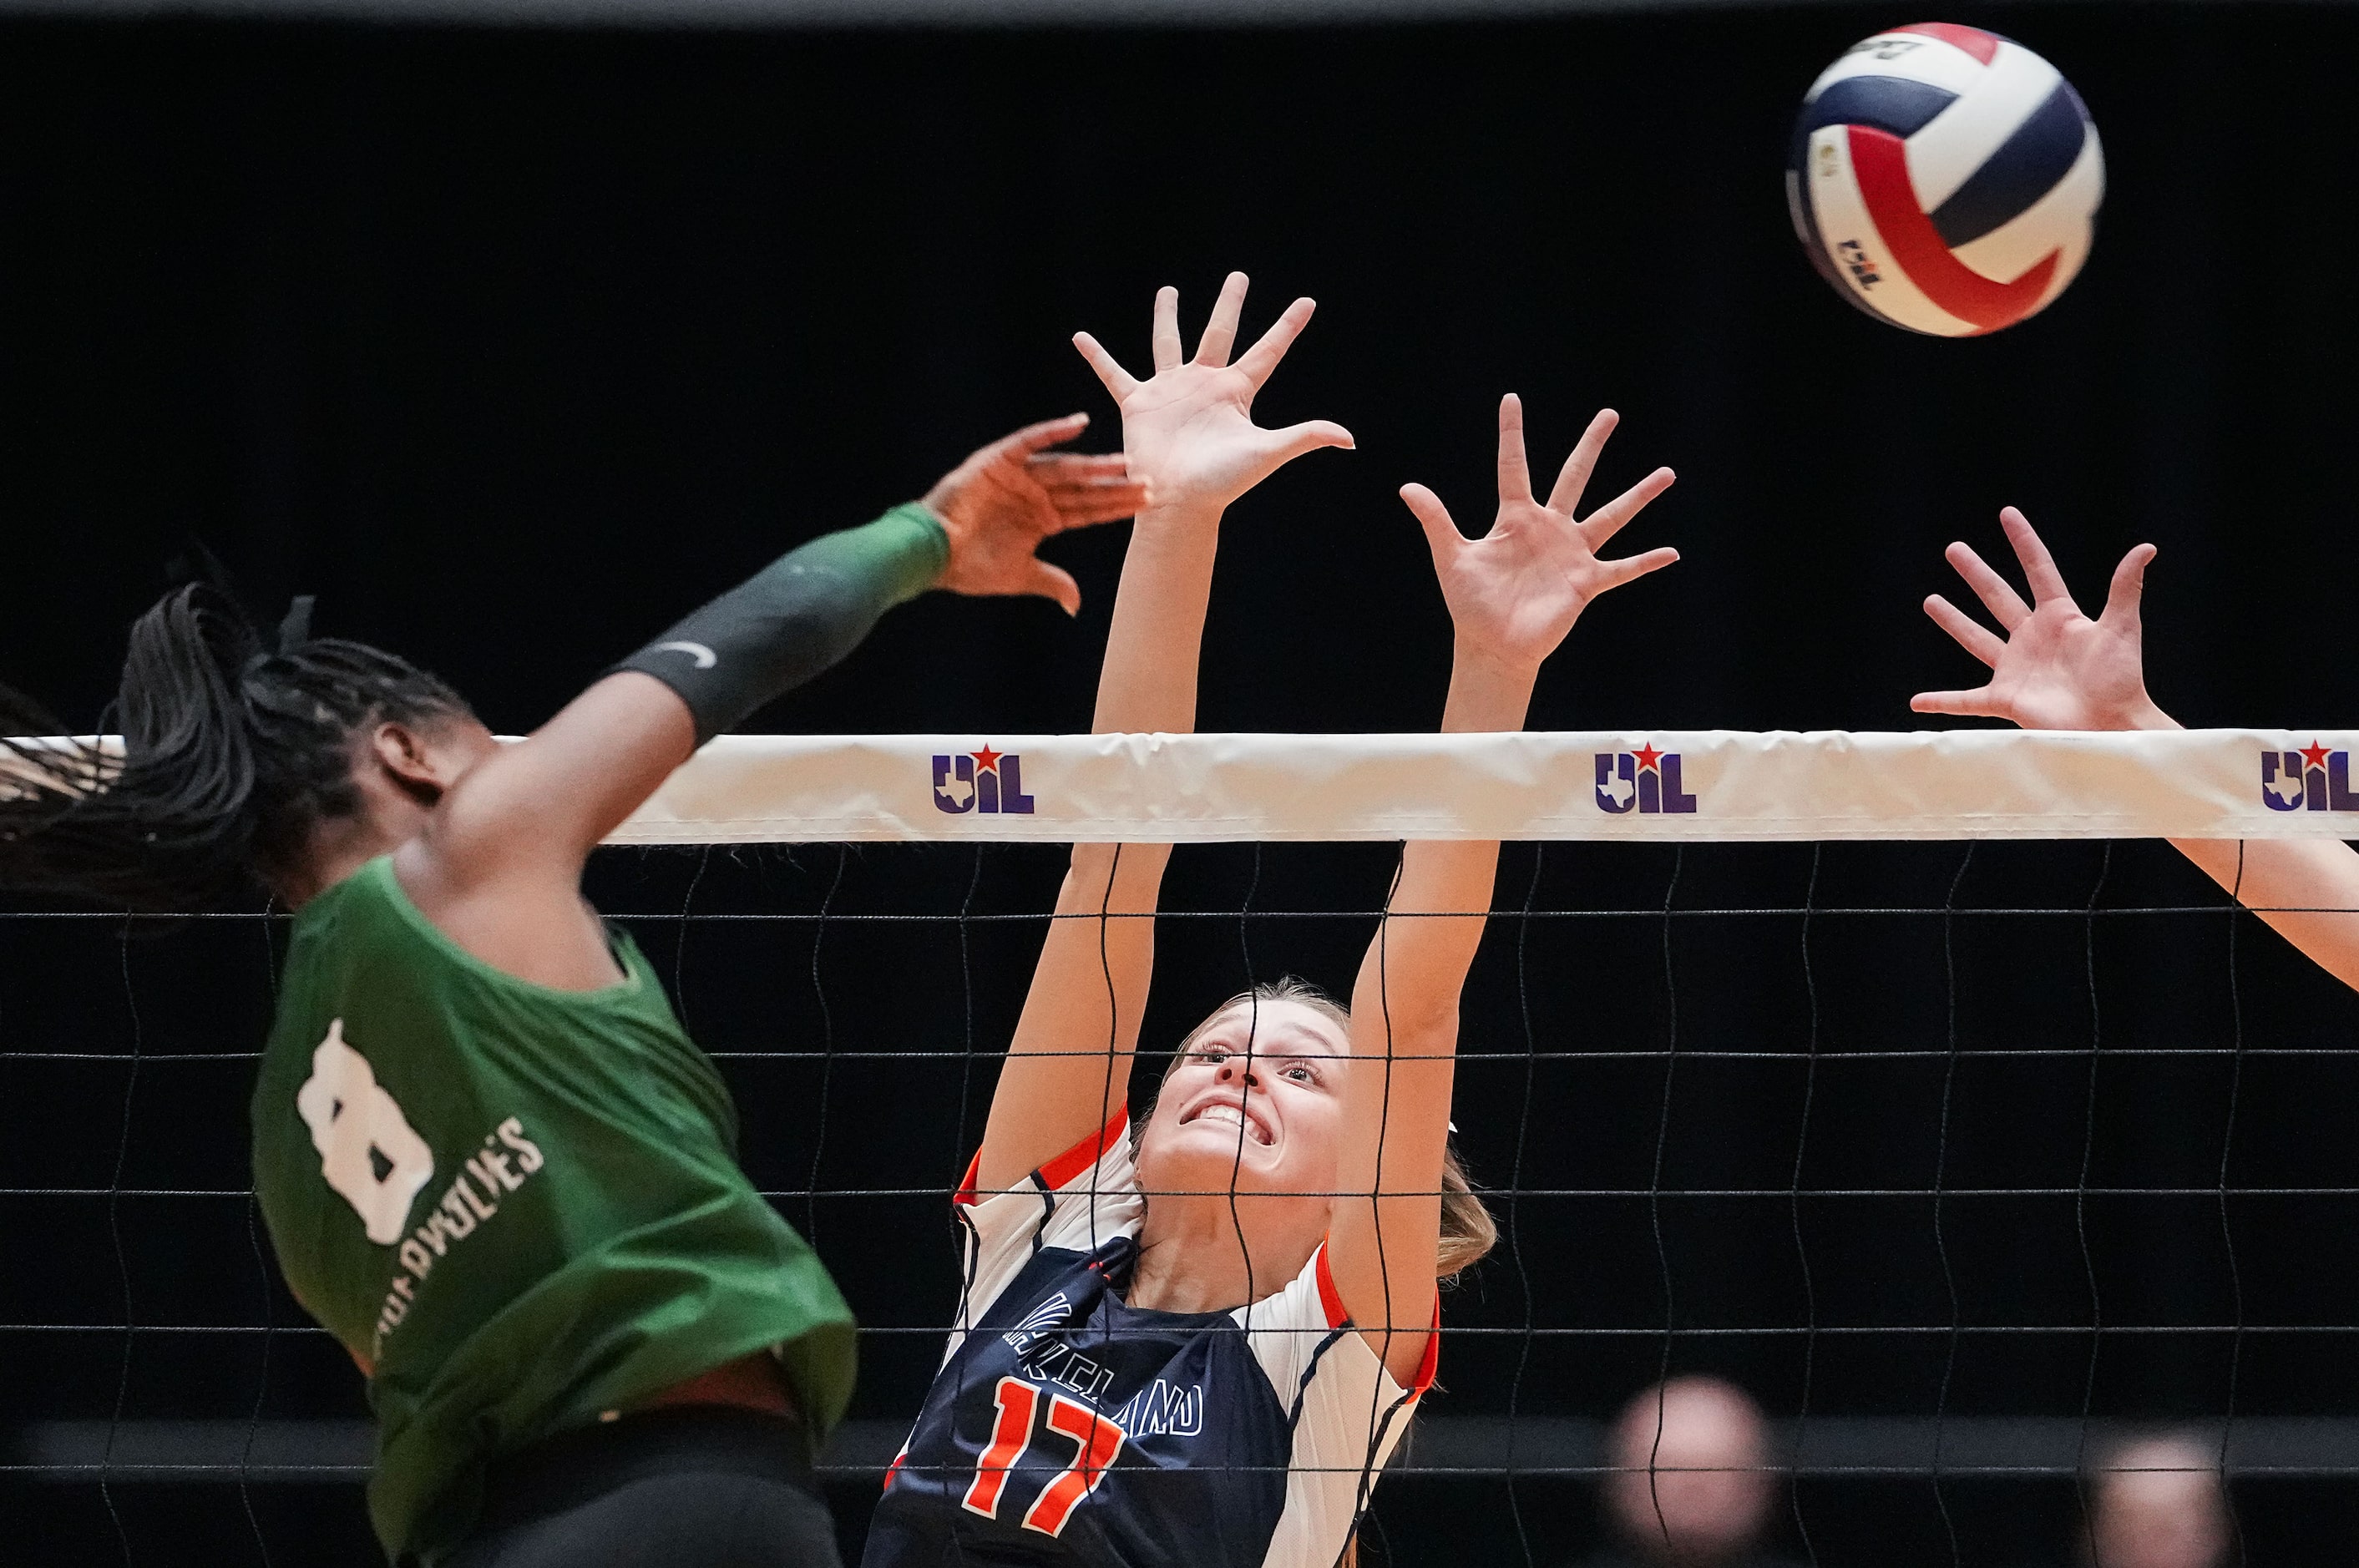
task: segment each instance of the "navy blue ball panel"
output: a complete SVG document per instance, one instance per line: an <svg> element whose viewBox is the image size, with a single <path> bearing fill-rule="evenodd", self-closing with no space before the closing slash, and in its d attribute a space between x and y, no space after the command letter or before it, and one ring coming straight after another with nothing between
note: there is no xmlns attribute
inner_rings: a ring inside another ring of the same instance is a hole
<svg viewBox="0 0 2359 1568"><path fill-rule="evenodd" d="M2060 82L2048 98L1968 180L1930 216L1944 243L1953 250L1995 230L2030 208L2062 180L2081 156L2087 133L2086 113L2071 86Z"/></svg>
<svg viewBox="0 0 2359 1568"><path fill-rule="evenodd" d="M1821 127L1837 125L1864 125L1905 139L1921 128L1956 100L1956 94L1930 84L1899 77L1881 75L1859 75L1838 81L1804 106L1796 125L1788 166L1799 169L1810 135Z"/></svg>

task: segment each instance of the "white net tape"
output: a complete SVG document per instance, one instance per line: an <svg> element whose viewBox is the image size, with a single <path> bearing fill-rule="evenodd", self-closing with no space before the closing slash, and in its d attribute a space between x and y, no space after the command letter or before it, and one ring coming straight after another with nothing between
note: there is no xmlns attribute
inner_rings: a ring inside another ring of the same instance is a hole
<svg viewBox="0 0 2359 1568"><path fill-rule="evenodd" d="M1201 843L1431 839L1723 841L2359 837L2359 798L2349 775L2354 732L2213 729L2163 733L1599 731L1485 734L723 736L707 745L609 840L629 845L905 841ZM13 742L36 752L61 741Z"/></svg>
<svg viewBox="0 0 2359 1568"><path fill-rule="evenodd" d="M730 736L712 741L613 837L628 844L922 840L1003 842L1248 842L1443 839L1697 841L2359 836L2349 761L2359 734L2207 729L2170 733L1534 732L1489 735L1343 735Z"/></svg>

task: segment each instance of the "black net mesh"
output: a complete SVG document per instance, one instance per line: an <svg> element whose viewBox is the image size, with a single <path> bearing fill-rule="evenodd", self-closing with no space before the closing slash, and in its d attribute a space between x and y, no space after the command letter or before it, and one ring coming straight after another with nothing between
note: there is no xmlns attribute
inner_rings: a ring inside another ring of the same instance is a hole
<svg viewBox="0 0 2359 1568"><path fill-rule="evenodd" d="M1502 1226L1501 1248L1445 1296L1440 1380L1363 1528L1362 1562L1564 1564L1609 1539L1597 1489L1616 1411L1662 1377L1708 1372L1747 1389L1771 1418L1777 1499L1767 1547L1810 1563L2015 1564L2082 1553L2087 1475L2126 1432L2170 1429L2226 1469L2241 1562L2317 1563L2359 1546L2359 1321L2340 1260L2359 1184L2351 1135L2359 1005L2158 844L1509 845L1490 931L1465 994L1457 1140ZM368 1560L358 1497L368 1446L360 1379L279 1285L248 1189L246 1101L285 922L262 911L168 922L23 909L0 921L0 1376L8 1390L0 1475L27 1562L151 1563ZM1049 847L823 846L605 853L592 867L592 897L636 933L738 1098L746 1171L829 1262L864 1322L860 1394L824 1469L850 1549L939 1358L957 1285L946 1200L972 1149L1064 863ZM1188 1028L1246 981L1295 973L1346 991L1395 862L1383 844L1183 848L1168 883L1139 1090Z"/></svg>

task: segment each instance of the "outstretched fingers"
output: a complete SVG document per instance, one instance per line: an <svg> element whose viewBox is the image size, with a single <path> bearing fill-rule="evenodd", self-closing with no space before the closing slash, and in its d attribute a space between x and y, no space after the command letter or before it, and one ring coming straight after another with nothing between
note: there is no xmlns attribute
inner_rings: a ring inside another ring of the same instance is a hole
<svg viewBox="0 0 2359 1568"><path fill-rule="evenodd" d="M1612 539L1628 522L1675 483L1676 475L1668 466L1658 469L1576 526L1593 553Z"/></svg>
<svg viewBox="0 0 2359 1568"><path fill-rule="evenodd" d="M1307 297L1297 299L1236 363L1235 369L1247 376L1256 390L1266 383L1315 311L1315 301Z"/></svg>
<svg viewBox="0 0 2359 1568"><path fill-rule="evenodd" d="M1136 485L1111 485L1078 488L1051 490L1048 495L1056 517L1049 532L1060 532L1135 516L1150 503L1146 487Z"/></svg>
<svg viewBox="0 0 2359 1568"><path fill-rule="evenodd" d="M1527 502L1532 499L1524 436L1522 409L1518 396L1509 392L1501 400L1498 418L1497 487L1500 503Z"/></svg>
<svg viewBox="0 0 2359 1568"><path fill-rule="evenodd" d="M1910 706L1914 712L1960 716L2005 717L1992 701L1990 687L1986 686L1968 691L1948 691L1922 692L1911 698Z"/></svg>
<svg viewBox="0 0 2359 1568"><path fill-rule="evenodd" d="M1226 365L1234 342L1248 286L1246 275L1237 270L1227 275L1201 339L1193 363L1203 367L1219 368Z"/></svg>
<svg viewBox="0 0 2359 1568"><path fill-rule="evenodd" d="M1082 332L1075 333L1072 342L1110 394L1119 402L1142 384L1123 368L1091 333Z"/></svg>
<svg viewBox="0 0 2359 1568"><path fill-rule="evenodd" d="M1355 445L1354 439L1345 427L1330 420L1310 420L1266 432L1266 441L1279 465L1312 451L1332 447L1353 449Z"/></svg>
<svg viewBox="0 0 2359 1568"><path fill-rule="evenodd" d="M1549 509L1570 516L1579 502L1603 446L1618 424L1618 412L1610 408L1600 410L1593 418L1561 468L1547 503Z"/></svg>
<svg viewBox="0 0 2359 1568"><path fill-rule="evenodd" d="M2139 626L2145 569L2158 552L2155 545L2145 543L2135 547L2116 567L2110 583L2107 602L2100 618L2106 622L2133 628Z"/></svg>
<svg viewBox="0 0 2359 1568"><path fill-rule="evenodd" d="M1178 292L1175 287L1165 286L1158 289L1154 303L1151 340L1153 366L1158 373L1174 368L1182 362L1183 354L1178 319Z"/></svg>
<svg viewBox="0 0 2359 1568"><path fill-rule="evenodd" d="M1659 547L1636 556L1598 563L1603 574L1603 591L1613 589L1675 563L1680 559L1678 550L1669 547Z"/></svg>
<svg viewBox="0 0 2359 1568"><path fill-rule="evenodd" d="M1444 563L1468 543L1438 495L1422 484L1412 483L1402 485L1399 495L1423 528L1438 566Z"/></svg>
<svg viewBox="0 0 2359 1568"><path fill-rule="evenodd" d="M2044 543L2019 509L2012 506L2002 508L2000 522L2026 573L2035 604L2056 599L2071 600L2070 592Z"/></svg>
<svg viewBox="0 0 2359 1568"><path fill-rule="evenodd" d="M2006 646L2005 641L1966 615L1940 594L1932 594L1926 599L1923 606L1930 617L1971 655L1986 666L1995 669Z"/></svg>
<svg viewBox="0 0 2359 1568"><path fill-rule="evenodd" d="M1945 559L1967 583L2005 630L2010 632L2032 615L2031 607L1967 543L1952 542L1944 552Z"/></svg>
<svg viewBox="0 0 2359 1568"><path fill-rule="evenodd" d="M988 450L992 458L1012 457L1029 458L1046 449L1073 439L1084 430L1091 420L1086 413L1075 413L1026 426L997 441Z"/></svg>
<svg viewBox="0 0 2359 1568"><path fill-rule="evenodd" d="M1069 616L1077 615L1082 601L1081 591L1075 579L1064 570L1036 558L1029 562L1025 583L1020 593L1049 598L1059 604Z"/></svg>

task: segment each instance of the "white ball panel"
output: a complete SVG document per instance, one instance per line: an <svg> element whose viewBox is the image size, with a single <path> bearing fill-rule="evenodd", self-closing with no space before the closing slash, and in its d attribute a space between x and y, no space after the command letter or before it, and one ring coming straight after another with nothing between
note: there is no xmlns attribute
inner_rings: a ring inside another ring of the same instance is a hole
<svg viewBox="0 0 2359 1568"><path fill-rule="evenodd" d="M2093 125L2086 134L2081 155L2066 176L2033 206L2003 226L1951 252L1964 265L1984 276L2004 282L2014 280L2053 251L2063 251L2046 299L2052 299L2079 269L2088 252L2093 231L2093 218L2104 195L2104 166L2100 145Z"/></svg>
<svg viewBox="0 0 2359 1568"><path fill-rule="evenodd" d="M1883 34L1865 41L1858 52L1845 54L1819 76L1804 97L1807 103L1835 82L1857 75L1892 75L1929 83L1957 94L1968 93L1985 73L1986 68L1972 55L1950 43L1926 36L1910 34ZM1890 59L1879 58L1879 51L1864 47L1869 44L1891 44L1897 50Z"/></svg>
<svg viewBox="0 0 2359 1568"><path fill-rule="evenodd" d="M1935 306L1897 267L1860 197L1850 157L1848 127L1830 125L1811 134L1805 186L1826 252L1846 289L1878 315L1919 332L1944 336L1970 335L1977 329Z"/></svg>
<svg viewBox="0 0 2359 1568"><path fill-rule="evenodd" d="M1984 71L1974 88L1906 140L1908 168L1922 210L1930 213L1954 193L2053 93L2061 76L2048 61L2013 44L2002 43L1991 67Z"/></svg>

